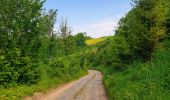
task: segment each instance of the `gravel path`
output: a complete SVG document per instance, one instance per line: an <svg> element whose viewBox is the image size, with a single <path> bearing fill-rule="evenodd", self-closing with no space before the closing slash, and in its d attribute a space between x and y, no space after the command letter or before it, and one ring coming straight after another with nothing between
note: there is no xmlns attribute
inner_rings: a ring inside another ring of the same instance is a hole
<svg viewBox="0 0 170 100"><path fill-rule="evenodd" d="M57 89L52 91L45 95L37 96L30 98L24 99L27 100L108 100L105 90L102 80L102 74L100 72L92 70L89 70L89 74L86 76L76 81L74 81L61 87Z"/></svg>

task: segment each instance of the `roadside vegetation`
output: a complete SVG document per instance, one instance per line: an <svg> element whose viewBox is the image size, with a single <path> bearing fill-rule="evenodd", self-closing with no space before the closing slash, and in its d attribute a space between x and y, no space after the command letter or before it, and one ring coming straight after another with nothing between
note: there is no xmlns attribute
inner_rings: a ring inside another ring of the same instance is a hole
<svg viewBox="0 0 170 100"><path fill-rule="evenodd" d="M170 64L169 60L170 54L170 49L169 45L170 41L169 35L170 31L170 0L132 0L133 9L127 13L125 17L122 18L119 22L119 24L114 36L109 37L109 38L93 47L93 49L89 52L88 57L88 62L89 66L93 66L92 69L97 69L103 72L104 78L104 82L108 92L109 99L112 100L156 100L170 100L170 90L169 86L170 82Z"/></svg>
<svg viewBox="0 0 170 100"><path fill-rule="evenodd" d="M31 95L36 92L45 92L52 88L56 87L60 85L79 78L87 74L87 70L90 66L93 69L97 69L103 72L104 77L104 81L108 94L110 100L133 100L137 99L152 100L170 100L170 61L169 63L170 55L170 0L132 0L132 4L133 8L120 20L114 36L93 39L89 37L84 33L79 33L76 35L72 35L72 31L69 27L66 19L62 19L57 31L54 31L54 26L56 22L57 10L50 10L47 12L43 7L45 0L1 0L0 3L0 75L0 99L5 100L17 100L29 95Z"/></svg>
<svg viewBox="0 0 170 100"><path fill-rule="evenodd" d="M11 100L16 99L16 100L20 99L25 96L33 94L35 92L40 92L49 90L49 89L78 78L88 73L85 64L85 57L80 53L75 53L82 50L86 47L85 40L85 33L79 33L73 36L72 32L67 23L67 20L63 19L62 18L61 23L58 23L60 27L57 31L58 32L54 31L54 25L56 22L57 10L51 10L50 9L48 13L43 7L45 0L1 0L0 3L0 64L0 100Z"/></svg>
<svg viewBox="0 0 170 100"><path fill-rule="evenodd" d="M122 71L119 72L112 68L112 66L109 67L103 66L98 67L97 69L103 72L104 76L104 82L107 89L110 100L115 100L113 99L120 100L131 100L135 99L140 100L140 99L145 100L169 100L170 96L170 85L169 87L170 79L170 67L169 69L170 63L169 64L170 54L170 49L166 50L159 50L154 53L154 60L151 62L146 62L136 61L131 64L130 64L125 67L129 67L126 70Z"/></svg>

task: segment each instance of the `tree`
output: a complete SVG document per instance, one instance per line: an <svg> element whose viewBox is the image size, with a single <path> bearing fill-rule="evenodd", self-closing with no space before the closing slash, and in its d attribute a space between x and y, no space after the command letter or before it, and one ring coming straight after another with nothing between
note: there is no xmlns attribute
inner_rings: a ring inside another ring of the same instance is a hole
<svg viewBox="0 0 170 100"><path fill-rule="evenodd" d="M83 33L78 33L76 36L75 34L75 38L76 46L80 46L81 47L86 45L85 40L85 34Z"/></svg>
<svg viewBox="0 0 170 100"><path fill-rule="evenodd" d="M112 37L107 40L98 46L98 51L97 56L98 54L97 58L98 57L97 59L101 61L98 62L101 62L103 65L108 66L112 66L116 69L119 70L123 70L125 68L126 64L127 64L131 61L130 56L131 56L130 51L129 45L128 44L125 40L124 37L119 36L115 36L113 37Z"/></svg>
<svg viewBox="0 0 170 100"><path fill-rule="evenodd" d="M142 59L148 60L152 60L152 52L156 49L161 46L161 40L165 37L167 33L166 32L165 24L167 12L167 5L166 0L134 0L134 4L135 4L134 8L127 14L125 18L121 19L119 23L119 27L116 32L116 35L124 36L126 40L132 49L131 49L134 56L135 57L144 58Z"/></svg>
<svg viewBox="0 0 170 100"><path fill-rule="evenodd" d="M65 55L66 55L70 54L68 53L72 51L71 48L72 48L69 42L69 38L71 41L71 36L72 38L71 34L72 32L71 28L69 28L67 20L68 19L64 20L62 19L59 29L59 32L60 36L62 43L61 41L62 45L62 49Z"/></svg>
<svg viewBox="0 0 170 100"><path fill-rule="evenodd" d="M13 84L14 83L26 83L30 84L35 83L37 82L39 77L38 64L39 58L38 60L39 53L40 52L38 52L42 45L42 42L45 37L47 38L51 35L51 31L53 27L55 15L57 13L54 11L50 11L47 15L43 10L43 4L46 0L24 0L20 1L16 0L1 0L0 3L0 8L1 6L0 13L0 43L1 41L0 50L0 54L1 60L0 58L1 65L0 63L1 68L0 73L0 83L8 85L9 83Z"/></svg>

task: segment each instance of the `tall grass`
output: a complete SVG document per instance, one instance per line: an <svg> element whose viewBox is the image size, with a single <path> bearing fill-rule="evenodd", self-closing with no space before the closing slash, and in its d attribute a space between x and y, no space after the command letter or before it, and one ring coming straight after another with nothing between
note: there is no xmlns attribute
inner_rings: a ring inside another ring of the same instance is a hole
<svg viewBox="0 0 170 100"><path fill-rule="evenodd" d="M104 82L108 91L108 93L110 100L170 100L170 49L166 49L168 50L160 50L154 53L154 59L152 62L144 63L139 61L129 65L127 70L121 72L117 72L109 67L103 67L99 70L102 70L104 75Z"/></svg>

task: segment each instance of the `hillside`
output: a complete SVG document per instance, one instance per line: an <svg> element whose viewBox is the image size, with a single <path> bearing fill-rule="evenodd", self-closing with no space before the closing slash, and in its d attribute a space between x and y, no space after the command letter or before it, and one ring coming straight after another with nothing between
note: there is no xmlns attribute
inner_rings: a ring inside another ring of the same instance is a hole
<svg viewBox="0 0 170 100"><path fill-rule="evenodd" d="M102 42L108 38L109 37L100 37L102 38L98 38L90 39L85 41L88 46L92 46L97 44L98 43Z"/></svg>

